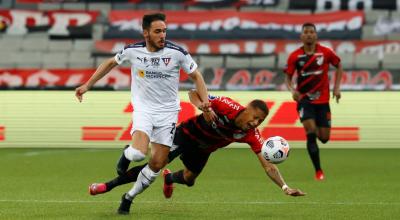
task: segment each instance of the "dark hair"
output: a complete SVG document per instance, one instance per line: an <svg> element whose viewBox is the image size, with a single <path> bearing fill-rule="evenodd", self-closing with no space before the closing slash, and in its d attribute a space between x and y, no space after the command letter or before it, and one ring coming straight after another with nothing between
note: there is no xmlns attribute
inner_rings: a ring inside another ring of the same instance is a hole
<svg viewBox="0 0 400 220"><path fill-rule="evenodd" d="M249 105L255 108L257 108L261 110L267 115L268 115L269 111L268 107L264 101L257 99L254 100L249 103Z"/></svg>
<svg viewBox="0 0 400 220"><path fill-rule="evenodd" d="M155 13L151 14L147 14L143 16L142 22L142 26L143 30L151 28L150 27L152 22L160 20L165 22L166 18L165 14L161 13Z"/></svg>
<svg viewBox="0 0 400 220"><path fill-rule="evenodd" d="M308 22L307 22L302 25L302 29L303 31L305 27L313 27L316 32L316 27L314 23Z"/></svg>

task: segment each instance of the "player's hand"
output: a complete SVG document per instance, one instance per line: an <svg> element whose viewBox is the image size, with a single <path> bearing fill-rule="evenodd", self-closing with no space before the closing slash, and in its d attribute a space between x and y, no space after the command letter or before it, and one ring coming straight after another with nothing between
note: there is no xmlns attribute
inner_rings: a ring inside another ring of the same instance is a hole
<svg viewBox="0 0 400 220"><path fill-rule="evenodd" d="M293 189L289 187L288 188L284 190L284 192L286 195L295 196L293 197L300 196L304 196L307 194L298 189Z"/></svg>
<svg viewBox="0 0 400 220"><path fill-rule="evenodd" d="M341 94L340 89L334 89L333 92L333 97L332 98L336 99L336 102L339 103L339 99L341 98Z"/></svg>
<svg viewBox="0 0 400 220"><path fill-rule="evenodd" d="M292 96L293 100L298 101L296 102L300 101L301 95L298 91L294 90L292 93Z"/></svg>
<svg viewBox="0 0 400 220"><path fill-rule="evenodd" d="M82 102L83 96L83 94L87 92L89 89L87 85L85 84L83 85L82 85L79 87L75 89L75 95L79 101L80 102Z"/></svg>
<svg viewBox="0 0 400 220"><path fill-rule="evenodd" d="M201 105L199 107L200 110L203 111L203 115L205 119L208 123L210 123L217 120L217 116L216 114L211 107L211 103L207 102L203 103L201 103Z"/></svg>
<svg viewBox="0 0 400 220"><path fill-rule="evenodd" d="M210 108L209 110L205 111L203 111L203 115L207 123L211 123L217 120L217 116L215 112Z"/></svg>

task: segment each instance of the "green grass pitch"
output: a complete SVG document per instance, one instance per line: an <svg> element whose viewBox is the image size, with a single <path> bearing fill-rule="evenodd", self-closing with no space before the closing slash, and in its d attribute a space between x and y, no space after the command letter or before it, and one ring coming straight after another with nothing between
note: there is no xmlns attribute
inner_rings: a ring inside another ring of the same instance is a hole
<svg viewBox="0 0 400 220"><path fill-rule="evenodd" d="M321 149L322 164L326 174L326 181L318 182L313 179L313 171L306 150L302 149L292 149L289 160L278 166L289 186L300 188L308 194L304 197L288 197L268 179L255 156L249 149L225 149L217 151L211 158L207 166L193 188L180 185L176 186L173 197L167 201L162 194L162 182L160 177L147 191L137 197L133 205L129 216L120 216L116 214L121 195L130 188L131 184L121 186L106 194L91 197L87 190L89 183L104 181L114 177L116 161L120 154L120 149L0 149L0 219L116 219L278 219L400 219L400 165L399 161L400 149ZM177 159L167 167L173 170L182 167L181 161Z"/></svg>

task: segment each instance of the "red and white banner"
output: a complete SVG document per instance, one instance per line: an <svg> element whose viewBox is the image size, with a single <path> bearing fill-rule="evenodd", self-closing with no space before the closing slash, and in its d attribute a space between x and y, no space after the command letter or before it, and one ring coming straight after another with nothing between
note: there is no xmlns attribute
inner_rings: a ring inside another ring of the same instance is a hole
<svg viewBox="0 0 400 220"><path fill-rule="evenodd" d="M303 22L314 22L319 32L320 38L339 39L359 39L361 35L361 30L364 19L364 13L355 11L323 13L312 15L265 12L244 12L226 10L213 13L209 11L164 11L167 16L168 36L172 39L265 39L298 39ZM105 38L141 38L142 29L141 24L142 16L151 12L149 11L122 10L120 11L111 11L109 14L110 29L104 35Z"/></svg>
<svg viewBox="0 0 400 220"><path fill-rule="evenodd" d="M60 36L72 36L77 31L73 29L75 28L83 29L78 31L85 32L85 28L81 27L88 27L95 22L99 12L95 11L73 11L57 10L42 12L43 11L20 10L0 10L0 21L3 30L6 34L19 35L24 35L31 31L47 31L49 35ZM87 30L91 35L91 27Z"/></svg>
<svg viewBox="0 0 400 220"><path fill-rule="evenodd" d="M38 69L18 70L14 69L12 70L0 70L0 89L51 89L74 88L86 82L90 77L94 73L95 69L56 69L44 70ZM251 69L233 69L215 68L213 69L204 69L202 73L208 88L212 90L285 90L284 79L284 75L281 70ZM400 71L389 71L381 70L377 71L361 70L355 71L346 71L343 75L341 88L345 90L375 90L379 91L386 90L400 90ZM120 69L114 68L111 72L95 84L95 88L108 89L130 89L130 68L124 68ZM193 88L194 86L192 82L185 73L181 72L180 88ZM331 81L333 84L333 76Z"/></svg>
<svg viewBox="0 0 400 220"><path fill-rule="evenodd" d="M280 40L172 40L175 42L185 48L192 54L278 54L284 52L288 54L302 45L300 41ZM400 53L400 41L391 40L375 41L363 41L359 40L349 41L321 40L320 43L333 49L338 53L369 53L381 55L385 53ZM118 52L127 45L135 42L130 39L99 40L95 44L95 48L98 53L106 53L113 54Z"/></svg>

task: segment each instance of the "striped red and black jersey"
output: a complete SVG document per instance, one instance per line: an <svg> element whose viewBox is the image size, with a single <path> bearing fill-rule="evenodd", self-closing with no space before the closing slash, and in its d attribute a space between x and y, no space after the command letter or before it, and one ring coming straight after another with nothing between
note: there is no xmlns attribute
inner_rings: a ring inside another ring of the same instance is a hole
<svg viewBox="0 0 400 220"><path fill-rule="evenodd" d="M329 93L329 78L328 73L330 64L338 66L340 62L340 58L336 54L336 53L329 48L316 43L315 53L311 55L306 54L303 47L301 47L296 50L289 55L287 63L287 67L285 69L285 74L293 75L296 71L297 75L297 86L296 90L299 91L303 98L309 99L312 103L316 104L329 103L330 94Z"/></svg>
<svg viewBox="0 0 400 220"><path fill-rule="evenodd" d="M237 102L227 97L219 96L209 96L209 102L211 103L211 107L218 117L217 121L210 124L206 122L202 114L189 119L181 123L178 128L191 140L191 144L195 145L207 152L212 152L220 148L222 148L234 142L245 143L249 144L253 152L257 154L261 151L263 140L258 129L256 128L245 132L236 127L234 123L235 119L245 108Z"/></svg>

